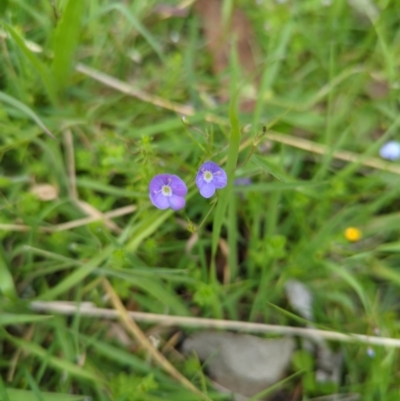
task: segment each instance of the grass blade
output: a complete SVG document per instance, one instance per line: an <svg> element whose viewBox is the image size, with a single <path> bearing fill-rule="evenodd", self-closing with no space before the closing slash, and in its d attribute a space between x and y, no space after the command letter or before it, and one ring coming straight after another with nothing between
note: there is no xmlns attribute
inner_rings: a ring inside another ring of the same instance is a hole
<svg viewBox="0 0 400 401"><path fill-rule="evenodd" d="M360 299L367 313L370 311L368 300L365 293L363 286L359 282L354 276L354 275L347 270L341 266L336 265L328 262L324 264L326 268L341 278L353 289Z"/></svg>
<svg viewBox="0 0 400 401"><path fill-rule="evenodd" d="M134 271L124 271L125 269L104 269L105 274L112 277L117 277L126 282L131 282L131 286L138 288L152 296L166 306L171 312L179 315L188 316L189 314L189 310L181 300L180 298L176 296L174 292L170 292L166 289L163 286L159 281L153 277L152 279L138 276Z"/></svg>
<svg viewBox="0 0 400 401"><path fill-rule="evenodd" d="M0 400L3 401L10 401L9 394L8 396L8 391L7 391L2 378L0 375Z"/></svg>
<svg viewBox="0 0 400 401"><path fill-rule="evenodd" d="M226 170L228 178L228 183L225 189L221 191L220 199L218 201L214 217L212 237L212 259L214 260L216 253L222 225L229 200L232 195L233 190L234 174L237 163L240 144L240 129L239 120L237 114L237 102L238 94L231 101L229 110L229 114L231 126L231 134L227 159ZM215 268L215 264L211 272L212 275L211 280L216 280Z"/></svg>
<svg viewBox="0 0 400 401"><path fill-rule="evenodd" d="M69 0L66 5L64 12L56 29L54 41L54 57L52 67L53 74L59 89L60 90L65 89L69 81L72 68L74 52L78 44L82 18L85 2L80 0Z"/></svg>
<svg viewBox="0 0 400 401"><path fill-rule="evenodd" d="M42 300L50 300L55 298L59 295L65 292L74 287L80 283L90 274L109 256L110 256L114 248L111 244L98 255L92 259L84 266L76 270L62 281L38 298Z"/></svg>
<svg viewBox="0 0 400 401"><path fill-rule="evenodd" d="M258 127L263 109L263 105L265 102L265 94L270 90L274 83L279 72L280 68L292 36L292 24L288 23L282 30L279 36L279 41L275 50L272 56L274 60L270 66L266 66L262 78L257 98L257 101L254 113L253 122L253 127ZM257 129L254 130L257 132Z"/></svg>
<svg viewBox="0 0 400 401"><path fill-rule="evenodd" d="M47 350L35 343L20 339L18 339L10 335L4 330L2 330L3 336L17 347L41 359L46 359L49 365L58 371L67 373L76 378L88 381L94 381L99 382L101 378L79 366L69 361L50 355Z"/></svg>
<svg viewBox="0 0 400 401"><path fill-rule="evenodd" d="M32 391L31 395L37 399L35 400L41 401L45 401L38 386L36 382L26 367L24 370L24 374L27 381L32 390Z"/></svg>
<svg viewBox="0 0 400 401"><path fill-rule="evenodd" d="M17 299L17 293L14 284L13 278L10 272L2 255L0 253L0 293L11 299Z"/></svg>
<svg viewBox="0 0 400 401"><path fill-rule="evenodd" d="M251 160L258 166L280 181L285 182L289 180L289 179L293 180L293 178L284 176L282 171L275 166L264 158L261 157L257 155L252 155Z"/></svg>
<svg viewBox="0 0 400 401"><path fill-rule="evenodd" d="M129 252L133 252L137 249L144 239L148 237L157 230L159 226L173 214L173 212L169 210L169 211L156 212L151 216L140 223L138 223L133 232L132 238L127 242L126 248Z"/></svg>
<svg viewBox="0 0 400 401"><path fill-rule="evenodd" d="M160 59L164 62L164 56L162 52L161 46L159 44L152 35L140 22L132 13L127 7L121 4L117 3L106 7L101 13L107 14L113 10L120 12L128 21L132 26L135 29L144 37L150 46L156 53Z"/></svg>
<svg viewBox="0 0 400 401"><path fill-rule="evenodd" d="M57 104L58 101L56 88L54 78L50 69L27 47L24 40L9 24L3 23L3 25L6 30L12 38L20 50L25 56L29 61L41 78L50 100L53 104Z"/></svg>
<svg viewBox="0 0 400 401"><path fill-rule="evenodd" d="M7 388L6 393L9 398L4 398L2 394L1 401L38 401L36 394L31 391L16 389ZM84 401L89 399L85 396L57 393L45 392L41 392L41 399L44 401Z"/></svg>
<svg viewBox="0 0 400 401"><path fill-rule="evenodd" d="M52 317L50 316L35 315L25 314L17 314L1 313L0 318L0 326L3 326L16 324L31 323L46 320L47 320Z"/></svg>
<svg viewBox="0 0 400 401"><path fill-rule="evenodd" d="M21 112L31 119L49 136L54 139L56 138L51 131L47 127L35 112L27 106L18 100L11 96L1 91L0 92L0 101L8 104Z"/></svg>

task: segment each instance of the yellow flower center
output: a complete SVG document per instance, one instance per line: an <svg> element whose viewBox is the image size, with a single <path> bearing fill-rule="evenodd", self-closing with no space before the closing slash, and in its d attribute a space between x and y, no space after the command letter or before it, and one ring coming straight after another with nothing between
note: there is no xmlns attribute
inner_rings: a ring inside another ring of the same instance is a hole
<svg viewBox="0 0 400 401"><path fill-rule="evenodd" d="M209 171L205 171L203 174L203 179L208 183L210 183L212 181L213 177L213 173Z"/></svg>
<svg viewBox="0 0 400 401"><path fill-rule="evenodd" d="M163 185L161 190L162 194L162 195L167 196L172 196L172 190L170 186L168 185Z"/></svg>
<svg viewBox="0 0 400 401"><path fill-rule="evenodd" d="M355 242L361 239L362 235L361 231L357 228L353 227L348 227L345 231L344 235L348 241Z"/></svg>

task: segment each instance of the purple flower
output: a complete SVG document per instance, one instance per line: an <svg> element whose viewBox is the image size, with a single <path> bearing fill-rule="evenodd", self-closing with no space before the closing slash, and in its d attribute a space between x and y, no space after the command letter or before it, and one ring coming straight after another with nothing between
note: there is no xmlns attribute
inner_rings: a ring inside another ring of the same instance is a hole
<svg viewBox="0 0 400 401"><path fill-rule="evenodd" d="M400 143L396 141L390 141L388 142L382 146L379 152L381 157L385 159L394 161L399 159L400 157Z"/></svg>
<svg viewBox="0 0 400 401"><path fill-rule="evenodd" d="M188 192L186 184L184 183L182 179L175 175L167 174L158 174L150 181L149 188L149 193L150 199L154 206L160 209L166 209L170 207L174 210L178 210L183 208L186 202L184 197Z"/></svg>
<svg viewBox="0 0 400 401"><path fill-rule="evenodd" d="M227 176L224 170L215 163L211 161L206 161L200 168L197 174L196 179L196 184L199 189L202 196L206 198L210 198L214 194L216 189L224 188L227 184Z"/></svg>
<svg viewBox="0 0 400 401"><path fill-rule="evenodd" d="M251 185L252 182L250 178L246 177L242 177L244 178L239 178L235 179L234 184L236 186L246 186Z"/></svg>

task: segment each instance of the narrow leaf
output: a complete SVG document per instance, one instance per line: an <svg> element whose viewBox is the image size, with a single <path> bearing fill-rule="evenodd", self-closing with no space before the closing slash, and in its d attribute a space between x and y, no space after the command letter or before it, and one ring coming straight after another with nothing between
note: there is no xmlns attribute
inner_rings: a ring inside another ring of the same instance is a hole
<svg viewBox="0 0 400 401"><path fill-rule="evenodd" d="M326 268L328 269L336 275L341 277L357 294L362 302L366 312L369 312L369 305L368 300L363 287L359 282L354 276L354 275L347 270L341 266L330 263L325 263Z"/></svg>
<svg viewBox="0 0 400 401"><path fill-rule="evenodd" d="M101 13L108 13L112 10L118 11L124 16L134 29L140 33L157 54L159 56L160 60L164 61L164 56L160 45L155 39L149 31L145 28L131 11L124 5L119 3L115 3L106 7Z"/></svg>
<svg viewBox="0 0 400 401"><path fill-rule="evenodd" d="M229 200L232 195L233 190L234 174L237 163L240 143L240 129L239 120L237 116L237 95L235 95L230 104L229 112L231 127L231 134L229 143L229 147L227 159L226 170L228 178L228 183L224 190L221 191L220 199L217 203L213 225L212 240L212 251L213 261L216 254L219 239L224 218ZM213 279L215 278L215 273Z"/></svg>
<svg viewBox="0 0 400 401"><path fill-rule="evenodd" d="M101 378L89 371L71 362L61 358L50 355L47 350L34 343L24 340L16 338L10 335L4 330L2 330L3 335L9 341L22 350L35 356L40 359L44 360L45 359L48 363L48 365L61 372L69 374L74 377L79 379L92 381L99 382Z"/></svg>
<svg viewBox="0 0 400 401"><path fill-rule="evenodd" d="M6 388L3 381L2 377L0 375L0 401L10 401L10 399Z"/></svg>
<svg viewBox="0 0 400 401"><path fill-rule="evenodd" d="M5 93L0 91L0 101L8 104L21 112L31 119L49 136L55 139L54 135L52 133L46 126L34 111L24 104L18 100Z"/></svg>
<svg viewBox="0 0 400 401"><path fill-rule="evenodd" d="M16 299L17 297L17 293L14 284L13 278L6 264L6 262L1 254L0 255L0 293L5 296L11 299ZM0 321L1 323L1 318L5 315L0 315Z"/></svg>
<svg viewBox="0 0 400 401"><path fill-rule="evenodd" d="M121 279L126 282L130 282L134 288L139 288L160 301L167 307L170 312L179 315L188 316L189 312L185 305L178 296L164 288L161 282L154 277L150 278L141 277L135 273L135 270L123 271L127 269L104 269L103 271L109 276L119 277Z"/></svg>
<svg viewBox="0 0 400 401"><path fill-rule="evenodd" d="M261 157L257 155L252 155L251 160L258 166L269 173L271 175L276 178L280 181L285 182L287 181L287 179L281 171L275 166L264 158Z"/></svg>
<svg viewBox="0 0 400 401"><path fill-rule="evenodd" d="M60 21L57 26L54 39L54 47L53 45L54 55L52 69L55 79L60 90L64 90L69 81L73 63L73 57L78 44L82 18L85 4L85 1L79 0L69 0L66 5Z"/></svg>
<svg viewBox="0 0 400 401"><path fill-rule="evenodd" d="M115 247L110 245L104 249L104 250L89 261L83 266L67 276L67 277L54 287L40 296L38 299L45 300L50 300L54 299L61 294L66 292L80 283L98 267L106 258L110 256Z"/></svg>
<svg viewBox="0 0 400 401"><path fill-rule="evenodd" d="M0 401L37 401L38 399L35 393L31 391L16 389L7 388L6 390L8 398L4 398L0 393ZM41 392L41 398L45 401L55 401L53 400L62 401L85 401L89 400L89 397L78 395L74 395L58 393L45 392Z"/></svg>
<svg viewBox="0 0 400 401"><path fill-rule="evenodd" d="M27 368L25 367L24 369L25 377L29 385L32 390L32 395L39 401L45 401L39 387Z"/></svg>
<svg viewBox="0 0 400 401"><path fill-rule="evenodd" d="M0 326L4 326L14 324L32 323L35 322L40 321L47 320L53 316L32 315L28 314L19 314L1 313L0 316Z"/></svg>
<svg viewBox="0 0 400 401"><path fill-rule="evenodd" d="M48 96L50 100L53 104L57 104L57 95L56 88L53 76L50 69L27 47L24 40L9 24L3 23L3 25L6 30L12 38L20 50L25 56L27 58L42 80Z"/></svg>

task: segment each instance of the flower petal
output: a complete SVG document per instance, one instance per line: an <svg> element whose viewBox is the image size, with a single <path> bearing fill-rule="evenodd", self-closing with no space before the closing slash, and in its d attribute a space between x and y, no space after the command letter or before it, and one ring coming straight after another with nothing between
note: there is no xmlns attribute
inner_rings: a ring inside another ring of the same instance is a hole
<svg viewBox="0 0 400 401"><path fill-rule="evenodd" d="M182 197L186 195L188 191L187 187L184 181L179 177L175 175L171 175L170 177L171 179L170 184L173 194L177 195L181 197Z"/></svg>
<svg viewBox="0 0 400 401"><path fill-rule="evenodd" d="M211 171L213 174L221 169L217 163L210 161L206 161L208 162L203 163L199 170L201 171L204 170Z"/></svg>
<svg viewBox="0 0 400 401"><path fill-rule="evenodd" d="M214 195L215 191L215 187L213 183L208 183L204 182L204 185L200 188L200 194L205 198L209 198Z"/></svg>
<svg viewBox="0 0 400 401"><path fill-rule="evenodd" d="M150 199L154 206L155 206L158 208L163 210L168 208L169 206L168 197L165 197L161 192L155 193L151 191L150 190L149 197L150 195Z"/></svg>
<svg viewBox="0 0 400 401"><path fill-rule="evenodd" d="M172 196L168 197L169 206L174 210L178 210L182 209L185 205L186 202L184 197L183 197L173 194Z"/></svg>
<svg viewBox="0 0 400 401"><path fill-rule="evenodd" d="M207 184L206 183L203 177L203 173L200 171L199 171L196 177L196 184L199 189L201 189L203 185Z"/></svg>
<svg viewBox="0 0 400 401"><path fill-rule="evenodd" d="M382 146L379 152L381 157L385 159L394 161L399 159L400 157L400 143L395 141L390 141L388 142Z"/></svg>
<svg viewBox="0 0 400 401"><path fill-rule="evenodd" d="M220 167L218 171L214 173L214 176L212 182L215 186L217 188L224 188L227 184L227 175L225 171L221 168Z"/></svg>
<svg viewBox="0 0 400 401"><path fill-rule="evenodd" d="M153 177L149 184L149 191L152 192L156 191L160 191L163 185L167 185L172 176L173 175L167 174L160 174Z"/></svg>

